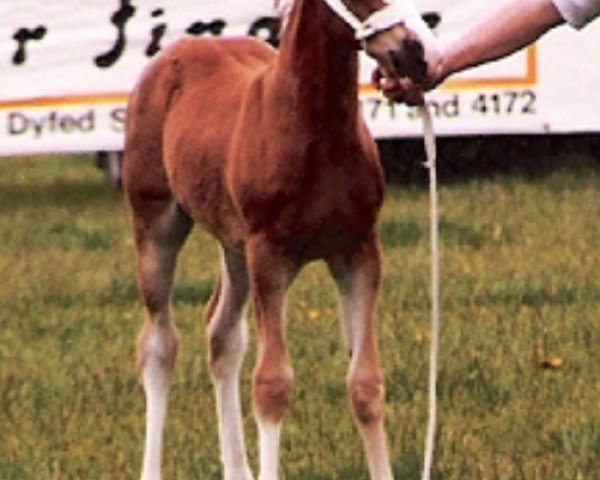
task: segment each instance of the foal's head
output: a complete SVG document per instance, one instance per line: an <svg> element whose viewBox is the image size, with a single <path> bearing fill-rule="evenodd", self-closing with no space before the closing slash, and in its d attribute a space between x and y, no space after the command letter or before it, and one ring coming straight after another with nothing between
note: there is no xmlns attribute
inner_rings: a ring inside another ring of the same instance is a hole
<svg viewBox="0 0 600 480"><path fill-rule="evenodd" d="M412 0L342 0L349 11L361 21L368 21L384 9L399 12L399 18L405 19L367 37L364 42L364 46L367 53L378 61L384 74L389 77L408 77L419 84L429 77L434 69L438 69L441 56L434 36L420 16ZM295 2L301 0L274 0L277 9L282 19L282 29L285 28L289 15Z"/></svg>

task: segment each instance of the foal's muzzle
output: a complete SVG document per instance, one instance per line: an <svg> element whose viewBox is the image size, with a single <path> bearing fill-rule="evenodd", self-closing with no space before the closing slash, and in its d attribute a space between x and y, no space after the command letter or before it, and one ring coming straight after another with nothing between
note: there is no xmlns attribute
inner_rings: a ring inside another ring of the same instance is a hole
<svg viewBox="0 0 600 480"><path fill-rule="evenodd" d="M402 25L397 25L390 29L375 35L364 42L367 53L377 60L385 76L392 78L409 78L420 85L428 83L441 60L441 55L437 40L429 30L417 33Z"/></svg>

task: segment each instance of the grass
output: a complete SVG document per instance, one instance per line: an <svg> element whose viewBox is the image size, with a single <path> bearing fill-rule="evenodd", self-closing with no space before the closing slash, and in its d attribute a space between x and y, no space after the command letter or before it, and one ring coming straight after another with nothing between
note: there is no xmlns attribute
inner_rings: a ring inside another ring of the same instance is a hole
<svg viewBox="0 0 600 480"><path fill-rule="evenodd" d="M594 480L600 463L600 254L600 173L589 154L565 152L543 175L498 174L465 176L442 184L442 316L439 428L434 479L461 479ZM41 159L24 158L0 160L0 411L0 480L135 479L139 473L143 436L143 395L135 374L134 346L142 315L134 281L132 246L126 209L119 193L105 187L89 156L52 156ZM426 390L429 337L427 191L416 183L390 188L379 226L385 247L385 270L378 315L381 349L387 377L387 425L396 479L419 478L426 420ZM347 409L344 382L346 359L342 350L333 285L321 264L308 267L291 289L288 308L290 348L296 374L295 399L285 424L282 453L282 471L287 479L363 479L367 477L360 441ZM174 312L183 339L172 391L166 439L164 474L167 479L220 479L213 397L204 359L205 353L202 313L217 269L217 248L204 234L195 233L183 250L174 297ZM255 345L249 351L242 380L247 441L252 465L256 471L256 437L249 396L249 380Z"/></svg>

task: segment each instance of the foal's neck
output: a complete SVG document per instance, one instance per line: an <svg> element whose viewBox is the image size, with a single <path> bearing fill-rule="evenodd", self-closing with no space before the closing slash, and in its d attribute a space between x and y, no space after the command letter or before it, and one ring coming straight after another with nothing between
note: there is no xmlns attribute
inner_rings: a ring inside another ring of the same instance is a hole
<svg viewBox="0 0 600 480"><path fill-rule="evenodd" d="M294 106L309 114L318 115L323 122L332 117L338 123L355 122L358 114L358 56L353 31L321 0L296 0L283 35L276 71L280 79L286 83L291 93L290 100L298 104Z"/></svg>

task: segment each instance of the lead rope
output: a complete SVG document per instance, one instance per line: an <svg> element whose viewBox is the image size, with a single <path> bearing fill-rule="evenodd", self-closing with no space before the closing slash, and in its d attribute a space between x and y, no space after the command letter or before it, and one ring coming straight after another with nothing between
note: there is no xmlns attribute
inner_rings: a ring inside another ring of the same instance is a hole
<svg viewBox="0 0 600 480"><path fill-rule="evenodd" d="M437 379L438 373L440 308L439 277L439 223L436 158L437 154L434 128L431 113L428 107L424 104L418 108L423 124L424 141L427 160L424 165L429 171L430 223L431 279L431 313L432 335L431 339L428 402L429 413L425 444L424 460L422 476L422 480L430 480L434 454L437 412Z"/></svg>

